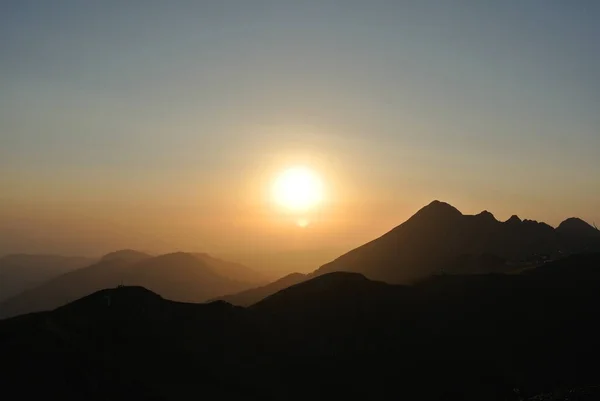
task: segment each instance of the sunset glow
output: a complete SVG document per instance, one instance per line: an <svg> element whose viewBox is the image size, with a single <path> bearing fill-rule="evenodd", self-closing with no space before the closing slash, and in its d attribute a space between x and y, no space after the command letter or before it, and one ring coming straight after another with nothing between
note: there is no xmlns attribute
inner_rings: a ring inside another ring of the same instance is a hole
<svg viewBox="0 0 600 401"><path fill-rule="evenodd" d="M280 205L292 211L302 211L310 209L319 204L323 198L323 185L321 180L317 174L309 168L302 166L298 166L286 170L278 176L273 186L273 195L276 202Z"/></svg>

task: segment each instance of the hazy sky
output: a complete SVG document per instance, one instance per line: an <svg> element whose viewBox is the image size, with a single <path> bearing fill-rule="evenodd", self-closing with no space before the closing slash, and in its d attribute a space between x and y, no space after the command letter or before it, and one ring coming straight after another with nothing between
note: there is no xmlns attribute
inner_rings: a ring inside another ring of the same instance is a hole
<svg viewBox="0 0 600 401"><path fill-rule="evenodd" d="M352 1L303 0L127 1L52 1L4 0L0 4L0 252L41 251L96 254L124 246L158 251L180 249L220 252L256 252L312 249L348 249L386 232L435 198L448 201L467 214L487 209L503 220L514 214L555 224L572 214L600 224L600 2L590 0ZM322 175L327 190L325 203L310 215L311 225L303 229L271 205L267 190L274 174L291 164L308 164Z"/></svg>

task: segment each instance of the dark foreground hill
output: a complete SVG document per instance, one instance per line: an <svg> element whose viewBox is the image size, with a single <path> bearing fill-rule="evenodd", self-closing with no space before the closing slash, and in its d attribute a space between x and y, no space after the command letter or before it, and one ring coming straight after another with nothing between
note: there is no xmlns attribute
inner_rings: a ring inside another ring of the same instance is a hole
<svg viewBox="0 0 600 401"><path fill-rule="evenodd" d="M220 260L205 254L175 253L153 257L143 253L129 250L110 253L93 265L67 273L17 295L0 304L0 318L15 316L20 314L54 309L96 291L120 285L142 286L167 298L187 302L202 302L218 296L247 289L261 283L259 275L241 265ZM241 277L236 280L231 277Z"/></svg>
<svg viewBox="0 0 600 401"><path fill-rule="evenodd" d="M225 399L290 400L398 399L415 400L596 400L600 394L596 386L600 383L600 328L596 321L600 300L600 254L582 254L517 274L453 275L436 276L412 286L391 285L370 280L357 273L330 273L289 287L248 308L235 307L221 301L208 304L187 304L168 301L141 287L105 289L51 312L27 315L0 321L0 391L24 398L52 400L151 400Z"/></svg>
<svg viewBox="0 0 600 401"><path fill-rule="evenodd" d="M234 305L241 306L250 306L275 293L289 287L307 280L310 276L300 273L293 273L280 279L268 284L254 288L249 289L235 294L219 297L218 300L222 300Z"/></svg>

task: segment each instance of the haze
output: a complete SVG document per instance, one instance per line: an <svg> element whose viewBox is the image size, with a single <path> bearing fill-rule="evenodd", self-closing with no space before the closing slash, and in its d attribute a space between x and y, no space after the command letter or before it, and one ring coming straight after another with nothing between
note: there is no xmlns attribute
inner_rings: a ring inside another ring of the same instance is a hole
<svg viewBox="0 0 600 401"><path fill-rule="evenodd" d="M210 252L264 267L269 259L273 269L307 272L399 224L432 199L444 199L469 214L489 209L501 220L515 213L555 225L573 214L589 222L600 222L600 124L600 4L595 2L505 1L452 2L328 1L105 1L101 2L13 0L0 5L0 254L20 252L96 256L125 247L156 253L180 250ZM270 195L273 181L285 168L306 165L322 178L326 197L303 217L281 212Z"/></svg>

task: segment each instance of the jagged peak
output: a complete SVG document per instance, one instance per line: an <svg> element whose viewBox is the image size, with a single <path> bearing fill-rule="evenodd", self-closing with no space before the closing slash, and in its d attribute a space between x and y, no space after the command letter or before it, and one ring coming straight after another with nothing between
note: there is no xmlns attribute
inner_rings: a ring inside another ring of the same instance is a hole
<svg viewBox="0 0 600 401"><path fill-rule="evenodd" d="M483 211L477 215L476 216L482 219L484 219L492 221L497 221L494 215L490 212L486 210Z"/></svg>
<svg viewBox="0 0 600 401"><path fill-rule="evenodd" d="M522 221L517 215L513 215L504 223L521 223Z"/></svg>

